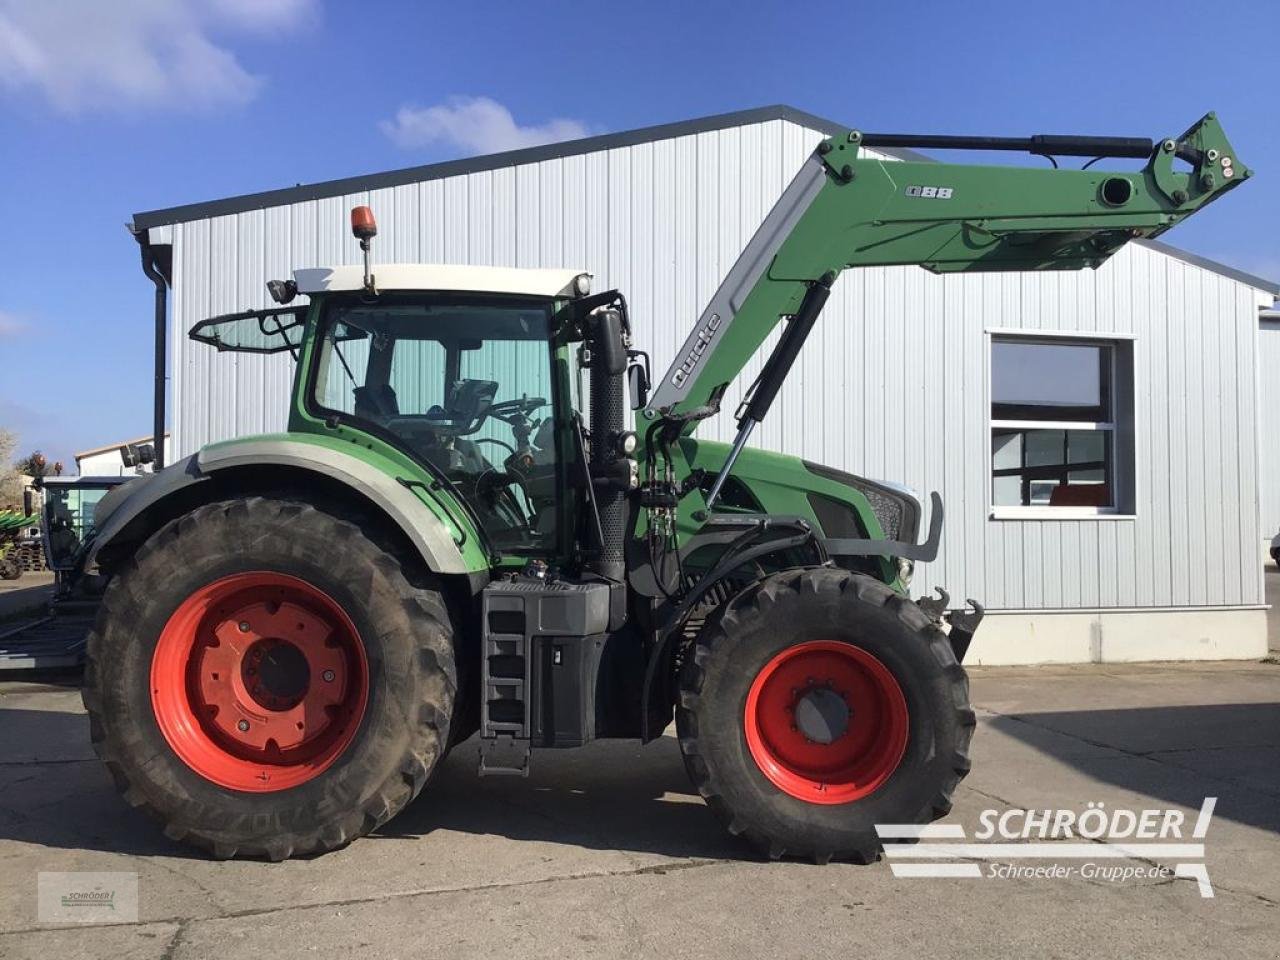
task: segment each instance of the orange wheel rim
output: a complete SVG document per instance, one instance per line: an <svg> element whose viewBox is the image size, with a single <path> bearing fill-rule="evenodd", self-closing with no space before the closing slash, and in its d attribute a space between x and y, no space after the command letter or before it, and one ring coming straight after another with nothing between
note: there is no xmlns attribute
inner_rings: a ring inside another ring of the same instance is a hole
<svg viewBox="0 0 1280 960"><path fill-rule="evenodd" d="M898 768L906 749L910 717L901 687L887 667L871 653L850 644L832 641L811 641L790 647L773 657L758 673L748 693L743 726L750 754L762 773L778 788L794 798L817 804L840 804L862 799L880 788Z"/></svg>
<svg viewBox="0 0 1280 960"><path fill-rule="evenodd" d="M331 766L350 744L363 718L369 695L369 669L363 644L350 618L328 594L304 580L281 573L263 571L224 576L192 593L168 619L156 644L151 667L151 699L156 722L169 745L187 766L204 778L229 789L251 792L275 792L309 782Z"/></svg>

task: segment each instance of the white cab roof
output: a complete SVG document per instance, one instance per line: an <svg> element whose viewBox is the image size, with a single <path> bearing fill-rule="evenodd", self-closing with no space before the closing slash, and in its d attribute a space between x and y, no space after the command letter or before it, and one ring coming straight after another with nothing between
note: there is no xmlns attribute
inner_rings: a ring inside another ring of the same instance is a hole
<svg viewBox="0 0 1280 960"><path fill-rule="evenodd" d="M545 297L576 297L573 287L575 278L586 272L581 270L517 268L465 265L389 264L374 264L372 269L377 290L430 290L505 293ZM293 272L299 292L307 294L331 291L362 290L364 285L363 267L355 264L331 267L301 269Z"/></svg>

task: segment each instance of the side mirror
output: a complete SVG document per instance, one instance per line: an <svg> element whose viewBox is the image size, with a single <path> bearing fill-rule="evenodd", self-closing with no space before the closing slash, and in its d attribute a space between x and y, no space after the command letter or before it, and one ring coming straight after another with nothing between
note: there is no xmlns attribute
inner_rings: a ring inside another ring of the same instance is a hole
<svg viewBox="0 0 1280 960"><path fill-rule="evenodd" d="M638 362L634 362L627 368L627 375L630 398L630 405L632 410L640 410L647 405L650 386L649 374L646 366Z"/></svg>
<svg viewBox="0 0 1280 960"><path fill-rule="evenodd" d="M618 376L626 370L628 354L623 342L622 316L617 309L602 309L590 316L590 345L593 365L599 365L608 376Z"/></svg>

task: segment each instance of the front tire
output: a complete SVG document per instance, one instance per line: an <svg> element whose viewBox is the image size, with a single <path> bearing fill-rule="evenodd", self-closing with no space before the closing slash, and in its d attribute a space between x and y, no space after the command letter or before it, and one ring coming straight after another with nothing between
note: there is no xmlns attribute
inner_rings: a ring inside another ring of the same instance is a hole
<svg viewBox="0 0 1280 960"><path fill-rule="evenodd" d="M791 854L824 863L835 857L865 863L877 860L881 847L875 824L925 824L950 812L953 790L969 769L968 750L975 722L969 701L967 678L942 632L911 602L870 577L830 568L785 571L762 579L722 606L704 627L681 670L677 728L686 767L695 786L727 828L773 858Z"/></svg>
<svg viewBox="0 0 1280 960"><path fill-rule="evenodd" d="M148 540L129 564L111 579L87 647L84 699L94 745L128 802L161 820L166 834L220 856L264 856L274 860L337 848L387 822L421 790L446 749L457 684L449 612L439 590L409 584L398 561L352 523L296 500L253 497L210 503L170 523Z"/></svg>

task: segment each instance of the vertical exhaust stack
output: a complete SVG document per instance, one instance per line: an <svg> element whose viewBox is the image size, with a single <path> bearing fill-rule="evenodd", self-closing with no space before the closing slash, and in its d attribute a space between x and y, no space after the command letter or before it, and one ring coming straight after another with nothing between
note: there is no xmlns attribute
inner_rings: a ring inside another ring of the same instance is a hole
<svg viewBox="0 0 1280 960"><path fill-rule="evenodd" d="M588 318L590 360L590 418L591 441L590 463L603 538L597 555L589 565L594 572L608 580L621 581L625 577L624 543L627 511L626 484L613 479L622 456L620 440L624 432L625 373L628 361L621 314L617 309L601 309Z"/></svg>

